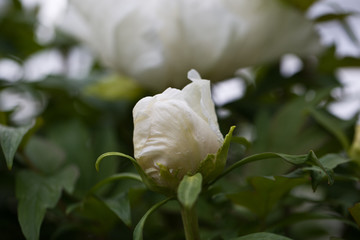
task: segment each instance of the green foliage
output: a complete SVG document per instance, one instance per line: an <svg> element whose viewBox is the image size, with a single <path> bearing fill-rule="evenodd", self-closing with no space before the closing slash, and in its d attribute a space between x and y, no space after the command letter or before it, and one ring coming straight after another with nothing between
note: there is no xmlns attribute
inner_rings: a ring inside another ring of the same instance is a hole
<svg viewBox="0 0 360 240"><path fill-rule="evenodd" d="M275 235L277 234L262 232L264 233L255 233L240 237L231 239L232 240L260 240L258 239L265 240L289 240L291 239L280 235Z"/></svg>
<svg viewBox="0 0 360 240"><path fill-rule="evenodd" d="M360 203L358 203L353 206L354 207L349 208L349 210L351 214L355 220L358 226L360 227Z"/></svg>
<svg viewBox="0 0 360 240"><path fill-rule="evenodd" d="M129 199L127 193L120 193L110 198L104 199L103 201L107 207L113 211L127 226L131 226L131 221L130 204Z"/></svg>
<svg viewBox="0 0 360 240"><path fill-rule="evenodd" d="M251 162L276 158L280 158L292 164L297 165L301 165L306 164L312 166L314 171L311 171L312 181L312 185L314 192L325 174L328 179L328 184L333 184L334 181L333 176L331 169L324 167L322 163L321 163L312 150L308 154L304 155L291 155L276 153L264 153L252 155L245 158L235 163L224 171L220 176L211 183L216 181L220 178L237 168ZM311 170L312 168L303 168L306 169Z"/></svg>
<svg viewBox="0 0 360 240"><path fill-rule="evenodd" d="M43 176L28 170L21 171L17 174L16 183L16 195L19 201L18 206L18 215L20 224L25 237L30 240L35 240L39 238L41 224L45 215L46 210L49 208L54 208L58 202L61 196L62 190L64 190L71 194L74 189L74 184L79 175L76 167L70 166L63 169L54 175L48 176Z"/></svg>
<svg viewBox="0 0 360 240"><path fill-rule="evenodd" d="M340 119L329 110L329 106L341 99L333 93L344 88L338 78L338 69L360 66L360 58L355 56L338 57L336 46L327 46L319 56L300 59L304 67L292 76L283 76L279 61L253 67L253 78L244 80L244 94L240 99L234 100L221 107L218 120L223 134L229 131L222 147L216 155L210 155L202 162L197 174L185 176L179 186L179 179L164 166L159 165L161 175L174 187L170 190L159 187L141 169L133 157L132 133L133 129L132 109L138 99L147 93L129 79L113 75L96 63L84 79L71 79L68 74L71 51L77 47L78 43L57 33L55 39L46 45L37 42L37 9L25 10L19 0L8 0L6 8L0 10L0 60L14 60L23 70L26 63L33 55L43 50L56 50L63 59L64 74L53 75L29 81L23 77L18 81L0 80L0 95L12 88L31 96L37 108L36 115L27 119L30 124L19 126L14 120L14 114L23 107L18 105L13 109L0 109L0 230L2 239L110 239L148 239L171 240L185 239L181 215L191 215L185 224L198 219L201 239L336 239L357 240L360 233L360 212L358 183L360 176L360 167L357 149L349 147L354 142L355 116L348 120ZM315 24L336 20L356 45L358 41L346 19L354 12L341 12L317 17ZM282 2L304 12L317 1L292 0ZM118 157L125 158L131 161L119 161ZM171 196L165 200L160 193Z"/></svg>
<svg viewBox="0 0 360 240"><path fill-rule="evenodd" d="M339 121L331 116L326 116L325 114L327 113L324 113L313 108L309 108L309 113L313 116L315 120L336 137L342 145L345 150L348 150L349 146L349 142L346 136L343 132L341 128L340 129Z"/></svg>
<svg viewBox="0 0 360 240"><path fill-rule="evenodd" d="M126 225L130 227L131 225L130 201L129 200L128 191L124 191L116 193L114 195L106 198L103 198L102 200L106 206L118 216ZM101 188L106 184L108 184L114 181L116 181L126 179L136 180L137 181L142 182L142 181L139 175L134 174L130 173L122 173L118 174L115 174L103 180L98 183L89 191L89 195L92 194L96 194L96 191Z"/></svg>
<svg viewBox="0 0 360 240"><path fill-rule="evenodd" d="M185 209L186 208L191 209L195 203L201 191L202 187L202 175L199 173L196 174L192 176L190 176L186 175L180 183L177 192L177 197L179 201Z"/></svg>
<svg viewBox="0 0 360 240"><path fill-rule="evenodd" d="M19 127L15 127L5 126L0 124L0 142L6 161L8 169L12 170L14 156L25 134L33 127L34 123L30 123L30 124L23 126Z"/></svg>
<svg viewBox="0 0 360 240"><path fill-rule="evenodd" d="M5 11L0 14L0 27L1 31L0 38L0 58L12 56L22 59L27 57L41 49L41 46L36 42L35 37L35 33L34 29L36 20L36 16L34 12L25 15L23 11L21 3L17 0L13 0L9 5L10 5Z"/></svg>
<svg viewBox="0 0 360 240"><path fill-rule="evenodd" d="M168 198L166 199L165 199L151 207L141 219L139 222L136 226L134 230L134 235L133 239L136 240L142 240L143 238L143 230L145 222L147 219L153 212L166 203L173 198Z"/></svg>
<svg viewBox="0 0 360 240"><path fill-rule="evenodd" d="M295 187L306 182L306 180L302 178L291 178L276 176L272 178L261 177L257 177L249 178L248 181L252 189L242 191L238 193L229 194L228 196L234 203L245 207L261 218L264 218L274 207L284 196L287 193Z"/></svg>
<svg viewBox="0 0 360 240"><path fill-rule="evenodd" d="M327 14L320 16L315 19L316 22L326 22L336 20L343 20L352 15L356 13L337 13L335 14Z"/></svg>
<svg viewBox="0 0 360 240"><path fill-rule="evenodd" d="M53 143L45 139L35 136L30 138L25 148L25 153L29 160L35 168L43 173L50 174L56 172L59 168L65 161L65 153L60 147Z"/></svg>

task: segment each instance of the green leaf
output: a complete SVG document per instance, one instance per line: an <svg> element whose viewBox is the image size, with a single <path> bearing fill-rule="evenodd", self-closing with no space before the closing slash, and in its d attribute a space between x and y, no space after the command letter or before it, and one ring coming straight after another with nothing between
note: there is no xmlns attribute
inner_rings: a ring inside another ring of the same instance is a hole
<svg viewBox="0 0 360 240"><path fill-rule="evenodd" d="M243 191L236 193L227 195L234 203L245 207L254 213L263 218L278 204L285 194L286 194L296 186L306 183L308 179L302 178L291 178L280 176L273 177L253 177L248 179L249 184L251 185L252 189Z"/></svg>
<svg viewBox="0 0 360 240"><path fill-rule="evenodd" d="M0 27L1 31L0 40L0 58L11 56L22 59L26 58L37 51L41 50L43 48L37 43L34 29L36 20L36 15L28 11L25 17L21 9L11 8L7 11L5 10L6 15L4 16L4 11L1 12L1 16Z"/></svg>
<svg viewBox="0 0 360 240"><path fill-rule="evenodd" d="M124 192L121 192L109 198L102 199L102 200L107 207L119 217L121 221L123 221L126 225L130 227L131 224L130 205L128 194ZM141 182L142 182L142 180L139 175L131 173L118 173L120 174L115 174L103 180L98 183L89 191L89 195L91 194L95 194L95 192L103 186L117 180L128 179L135 180Z"/></svg>
<svg viewBox="0 0 360 240"><path fill-rule="evenodd" d="M252 145L251 144L246 138L237 136L232 136L232 137L231 141L242 145L246 147L247 148L248 148Z"/></svg>
<svg viewBox="0 0 360 240"><path fill-rule="evenodd" d="M349 211L352 216L359 227L360 227L360 203L356 203L353 207L349 208Z"/></svg>
<svg viewBox="0 0 360 240"><path fill-rule="evenodd" d="M350 159L342 157L341 155L337 154L327 154L319 159L319 162L326 168L331 170L336 168L337 166L348 162L351 161Z"/></svg>
<svg viewBox="0 0 360 240"><path fill-rule="evenodd" d="M282 229L283 229L288 226L292 226L298 223L307 221L316 220L334 220L348 225L352 227L356 227L356 224L352 222L345 218L335 214L329 213L325 213L313 211L309 211L307 212L295 212L288 216L282 219L271 226L266 227L270 231L276 231Z"/></svg>
<svg viewBox="0 0 360 240"><path fill-rule="evenodd" d="M325 14L318 17L314 20L314 21L318 23L323 22L325 22L337 20L343 20L350 16L351 16L355 13L349 12L345 13L335 13Z"/></svg>
<svg viewBox="0 0 360 240"><path fill-rule="evenodd" d="M169 201L173 199L172 197L169 197L158 203L152 206L145 214L141 219L136 226L134 230L133 237L134 240L142 240L143 238L143 229L146 221L149 216L160 207Z"/></svg>
<svg viewBox="0 0 360 240"><path fill-rule="evenodd" d="M48 174L53 172L57 170L65 160L65 153L59 146L52 142L46 139L35 136L30 138L25 147L25 153L35 167L43 172Z"/></svg>
<svg viewBox="0 0 360 240"><path fill-rule="evenodd" d="M188 209L191 209L195 203L201 191L202 187L202 175L199 173L196 174L192 176L185 175L179 185L177 192L178 199L182 206Z"/></svg>
<svg viewBox="0 0 360 240"><path fill-rule="evenodd" d="M13 161L16 152L25 134L34 126L35 122L33 122L29 124L21 127L13 127L5 126L0 124L0 143L5 156L6 161L8 169L10 170L12 169Z"/></svg>
<svg viewBox="0 0 360 240"><path fill-rule="evenodd" d="M273 109L261 108L256 115L255 124L255 128L258 135L252 145L251 153L274 152L285 152L291 154L299 154L307 152L311 149L321 149L329 140L329 135L322 127L315 123L309 121L309 115L305 113L309 106L317 106L320 102L329 97L332 90L331 84L328 82L329 87L316 91L313 99L309 101L305 96L301 96L290 99L284 104L279 105L280 107L275 113ZM247 166L247 172L259 175L270 175L279 174L289 170L292 166L285 165L280 161L255 163Z"/></svg>
<svg viewBox="0 0 360 240"><path fill-rule="evenodd" d="M67 209L67 213L73 213L74 216L79 216L86 221L80 221L79 224L82 228L85 228L87 232L92 232L96 234L104 234L112 229L117 222L118 218L114 212L106 205L104 201L95 196L91 195L86 197L80 202L73 205Z"/></svg>
<svg viewBox="0 0 360 240"><path fill-rule="evenodd" d="M348 140L346 136L342 130L339 126L338 122L332 117L314 108L309 108L308 110L309 112L316 121L331 133L337 138L342 145L345 150L348 150L350 145Z"/></svg>
<svg viewBox="0 0 360 240"><path fill-rule="evenodd" d="M120 220L124 222L127 226L131 227L131 222L130 203L128 193L123 192L109 198L103 199L102 199L105 205L120 218Z"/></svg>
<svg viewBox="0 0 360 240"><path fill-rule="evenodd" d="M233 240L290 240L292 239L283 236L271 233L264 232L260 232L258 233L254 233L244 236L230 239Z"/></svg>
<svg viewBox="0 0 360 240"><path fill-rule="evenodd" d="M328 178L328 183L332 185L334 181L333 178L333 174L331 170L324 167L320 161L317 158L314 152L310 151L308 154L302 155L292 155L277 153L268 152L270 153L262 153L253 155L246 157L239 161L235 163L228 168L226 170L210 183L211 184L215 183L215 182L235 169L248 163L263 160L271 159L280 158L292 164L296 165L300 165L307 164L311 166L316 166L320 168L315 170L311 172L316 175L318 171L322 171ZM316 178L313 184L313 189L315 190L317 185L319 184L320 178Z"/></svg>
<svg viewBox="0 0 360 240"><path fill-rule="evenodd" d="M344 158L339 155L335 154L328 154L317 160L318 164L314 164L313 166L309 167L304 167L303 170L309 170L311 175L312 185L314 191L315 191L317 187L326 175L328 175L328 180L329 184L332 184L334 175L332 170L338 166L339 165L350 161L350 159ZM325 171L322 170L325 169Z"/></svg>
<svg viewBox="0 0 360 240"><path fill-rule="evenodd" d="M76 167L72 166L68 166L55 175L47 177L28 170L25 170L18 173L16 177L16 196L18 200L18 216L20 225L23 233L28 240L35 240L39 239L40 227L46 212L46 209L55 207L60 198L63 189L70 193L73 191L75 182L78 177L78 171Z"/></svg>
<svg viewBox="0 0 360 240"><path fill-rule="evenodd" d="M64 119L64 120L54 122L48 130L47 136L52 142L61 147L66 154L66 164L74 164L79 168L80 173L74 193L75 196L80 198L84 197L95 184L101 180L113 174L117 171L118 161L115 159L108 159L107 164L103 166L100 172L96 172L94 166L96 158L102 153L114 148L118 147L116 142L112 124L105 124L101 127L96 125L90 124L88 125L79 119L75 118L68 120Z"/></svg>

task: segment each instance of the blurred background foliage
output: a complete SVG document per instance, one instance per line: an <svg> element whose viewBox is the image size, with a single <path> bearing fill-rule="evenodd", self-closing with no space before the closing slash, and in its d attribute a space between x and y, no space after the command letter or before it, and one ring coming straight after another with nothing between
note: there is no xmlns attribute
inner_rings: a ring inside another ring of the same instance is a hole
<svg viewBox="0 0 360 240"><path fill-rule="evenodd" d="M101 187L95 187L99 182L119 172L134 172L133 167L126 161L110 158L103 163L99 172L95 170L94 164L97 157L104 152L119 151L132 156L132 108L140 98L149 94L130 79L110 73L94 60L84 62L88 70L76 77L71 72L74 53L83 47L78 42L60 32L56 32L51 41L43 42L36 36L39 25L37 16L39 8L26 9L20 0L3 1L0 13L0 61L3 66L0 71L0 140L1 145L0 164L0 230L2 239L131 239L134 227L144 213L163 197L148 191L143 184L130 180L105 182ZM359 158L351 158L348 154L353 141L357 115L345 120L338 117L329 110L329 106L340 99L333 92L343 87L336 70L346 67L360 67L360 58L352 56L340 57L336 55L336 45L327 46L320 56L300 59L302 66L301 70L289 76L282 73L280 60L254 67L251 75L238 75L244 85L242 97L217 105L221 130L225 134L232 125L237 126L235 136L245 137L248 141L247 145L232 144L228 161L229 165L248 155L263 152L277 152L289 154L304 154L312 150L328 166L335 169L335 182L331 187L323 180L315 193L311 189L311 184L305 168L297 168L278 159L270 160L249 164L235 171L202 194L197 204L202 239L227 239L255 232L272 232L294 239L358 239L360 235L359 226L360 219ZM178 204L170 202L151 216L144 229L144 239L184 239ZM55 51L63 64L60 69L34 78L26 74L28 60L45 51ZM344 21L351 13L322 15L316 22ZM294 1L285 1L304 12L316 1ZM1 73L6 68L16 69L9 75ZM351 37L351 29L346 29Z"/></svg>

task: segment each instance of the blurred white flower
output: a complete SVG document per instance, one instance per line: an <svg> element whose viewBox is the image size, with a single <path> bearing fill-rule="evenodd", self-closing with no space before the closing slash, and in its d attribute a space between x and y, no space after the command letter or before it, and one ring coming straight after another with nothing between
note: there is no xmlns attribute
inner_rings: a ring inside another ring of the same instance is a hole
<svg viewBox="0 0 360 240"><path fill-rule="evenodd" d="M64 29L86 42L99 56L103 63L107 66L133 78L150 90L158 91L170 86L179 88L187 84L183 77L189 69L195 68L206 78L214 80L221 80L233 76L234 72L239 68L263 63L277 58L286 53L292 53L302 55L315 53L319 51L318 37L313 28L313 24L298 11L278 0L208 0L204 1L196 0L106 0L70 0L70 8L66 20L62 25Z"/></svg>
<svg viewBox="0 0 360 240"><path fill-rule="evenodd" d="M175 177L180 181L185 174L194 174L198 169L202 160L206 158L208 154L216 154L219 149L222 145L224 140L219 128L213 102L212 103L210 88L210 81L201 79L199 74L195 70L191 70L187 76L193 81L181 90L169 88L162 93L151 97L146 97L140 100L133 109L134 127L134 134L133 138L135 158L146 174L154 180L160 187L173 187L161 174L160 169L164 167Z"/></svg>

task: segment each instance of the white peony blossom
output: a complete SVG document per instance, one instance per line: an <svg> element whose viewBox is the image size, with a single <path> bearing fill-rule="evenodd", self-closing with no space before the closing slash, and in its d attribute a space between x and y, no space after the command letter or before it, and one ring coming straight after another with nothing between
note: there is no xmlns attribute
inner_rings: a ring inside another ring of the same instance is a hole
<svg viewBox="0 0 360 240"><path fill-rule="evenodd" d="M64 28L84 41L97 53L104 64L121 73L131 77L147 88L154 91L163 90L169 86L179 88L185 86L186 82L183 77L189 69L195 68L206 78L214 80L222 80L233 75L236 70L242 67L263 63L277 58L286 53L293 53L303 55L315 53L319 50L318 37L313 28L313 24L301 13L279 0L148 0L69 0L72 10L67 18L68 22L63 24Z"/></svg>
<svg viewBox="0 0 360 240"><path fill-rule="evenodd" d="M199 74L195 70L191 70L188 74L189 79L193 81L181 90L169 88L162 93L151 97L146 97L140 100L133 109L134 127L134 134L133 138L135 158L146 174L156 182L160 186L165 187L169 187L167 181L163 179L160 173L160 168L164 167L174 176L180 181L185 174L193 174L198 170L201 161L205 159L208 154L216 154L223 143L224 139L219 130L214 105L211 98L210 85L210 81L201 79Z"/></svg>

